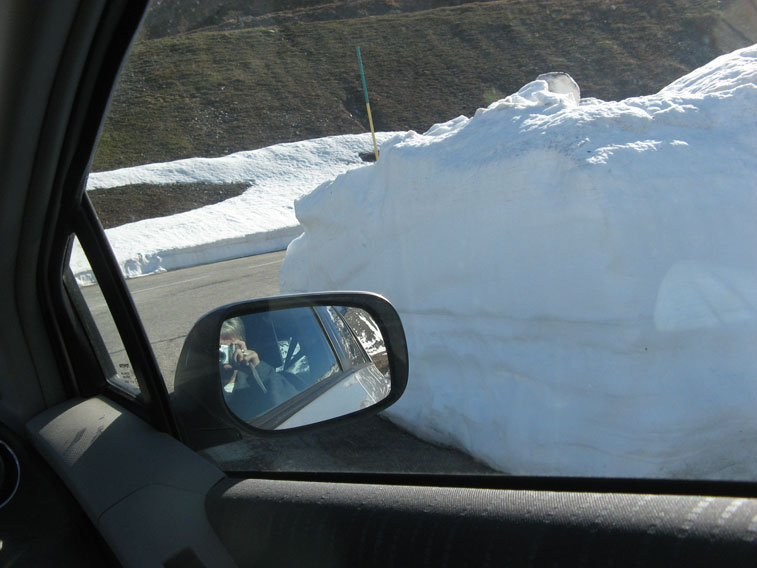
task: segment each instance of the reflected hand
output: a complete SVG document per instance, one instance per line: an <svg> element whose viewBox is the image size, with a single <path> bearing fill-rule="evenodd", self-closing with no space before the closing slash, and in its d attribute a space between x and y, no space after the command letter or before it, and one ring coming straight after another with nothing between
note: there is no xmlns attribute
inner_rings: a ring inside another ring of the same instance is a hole
<svg viewBox="0 0 757 568"><path fill-rule="evenodd" d="M252 349L248 350L244 341L240 340L237 340L233 343L238 346L234 353L234 360L237 365L240 365L244 364L253 367L257 366L260 362L257 352Z"/></svg>

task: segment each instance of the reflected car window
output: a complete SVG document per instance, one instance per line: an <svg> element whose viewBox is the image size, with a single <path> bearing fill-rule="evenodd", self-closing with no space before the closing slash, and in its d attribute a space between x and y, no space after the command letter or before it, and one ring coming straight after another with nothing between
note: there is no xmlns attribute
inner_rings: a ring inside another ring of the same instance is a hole
<svg viewBox="0 0 757 568"><path fill-rule="evenodd" d="M276 345L271 350L271 354L278 353L277 357L272 364L277 370L295 378L297 386L302 390L332 375L340 370L338 361L313 310L309 308L298 308L290 310L274 312L258 316L259 320L253 327L253 340L257 337L262 338L267 332ZM252 315L246 319L251 320Z"/></svg>

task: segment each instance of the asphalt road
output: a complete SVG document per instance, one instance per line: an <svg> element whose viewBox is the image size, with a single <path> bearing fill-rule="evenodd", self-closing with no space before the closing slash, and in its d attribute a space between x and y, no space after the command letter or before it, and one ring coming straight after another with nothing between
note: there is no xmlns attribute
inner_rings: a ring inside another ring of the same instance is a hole
<svg viewBox="0 0 757 568"><path fill-rule="evenodd" d="M201 316L215 308L233 302L279 295L277 274L286 252L282 251L167 272L128 280L127 285L131 292L162 372L169 392L173 391L175 369L184 339L193 325ZM108 349L122 374L128 373L128 362L113 324L109 322L107 308L96 285L81 289L99 326Z"/></svg>
<svg viewBox="0 0 757 568"><path fill-rule="evenodd" d="M281 251L164 273L144 278L132 279L128 283L169 390L172 391L176 363L187 332L200 317L215 308L229 303L279 295L278 273L286 251Z"/></svg>
<svg viewBox="0 0 757 568"><path fill-rule="evenodd" d="M271 438L251 438L211 449L207 453L227 470L262 471L344 471L481 474L494 472L461 452L422 441L380 416L375 416L358 422L347 428L324 429L313 433ZM184 339L194 323L205 313L226 303L279 295L277 275L286 253L282 251L152 275L127 281L169 390L173 391L175 368ZM132 379L129 363L98 287L92 286L81 289L122 378Z"/></svg>

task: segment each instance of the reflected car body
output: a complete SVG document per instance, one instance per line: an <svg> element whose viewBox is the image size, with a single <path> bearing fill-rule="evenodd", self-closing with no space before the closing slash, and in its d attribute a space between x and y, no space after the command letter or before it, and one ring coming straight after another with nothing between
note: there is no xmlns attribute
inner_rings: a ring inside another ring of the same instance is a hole
<svg viewBox="0 0 757 568"><path fill-rule="evenodd" d="M278 429L286 429L320 422L338 416L345 415L372 406L387 396L389 391L388 382L371 362L364 366L350 370L346 375L342 375L338 381L331 383L328 389L306 404L288 419L274 428Z"/></svg>

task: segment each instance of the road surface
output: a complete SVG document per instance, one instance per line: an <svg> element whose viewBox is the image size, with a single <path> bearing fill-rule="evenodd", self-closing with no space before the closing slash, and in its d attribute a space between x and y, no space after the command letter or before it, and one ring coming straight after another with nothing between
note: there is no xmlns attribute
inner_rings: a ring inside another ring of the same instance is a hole
<svg viewBox="0 0 757 568"><path fill-rule="evenodd" d="M286 252L282 251L206 265L199 266L127 280L127 284L136 305L159 364L169 392L173 391L175 368L184 340L189 330L201 316L215 308L233 302L279 295L277 275ZM89 286L81 289L117 367L124 369L128 362L114 326L108 320L108 310L97 286Z"/></svg>
<svg viewBox="0 0 757 568"><path fill-rule="evenodd" d="M461 452L422 441L380 416L375 416L357 422L346 428L333 428L313 433L271 438L252 438L207 450L210 457L228 470L259 471L299 471L450 473L477 474L494 473L490 469ZM277 274L286 253L282 251L174 271L128 280L127 284L133 296L170 393L173 389L175 367L186 334L199 317L217 307L232 302L279 295ZM117 366L126 378L129 374L128 362L114 326L108 322L108 311L96 285L81 289Z"/></svg>

